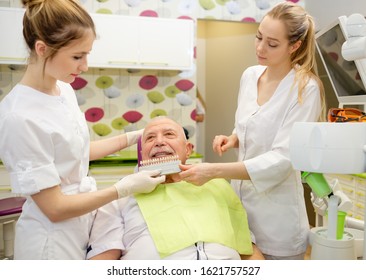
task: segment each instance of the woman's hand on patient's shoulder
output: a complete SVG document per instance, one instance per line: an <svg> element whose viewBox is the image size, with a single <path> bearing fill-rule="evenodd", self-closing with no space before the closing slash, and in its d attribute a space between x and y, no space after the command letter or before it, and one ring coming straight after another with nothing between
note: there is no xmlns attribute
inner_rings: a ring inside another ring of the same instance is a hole
<svg viewBox="0 0 366 280"><path fill-rule="evenodd" d="M215 174L212 169L213 165L209 163L197 163L199 164L185 165L180 165L180 169L182 170L179 174L182 180L199 186L204 184L210 180L215 178Z"/></svg>

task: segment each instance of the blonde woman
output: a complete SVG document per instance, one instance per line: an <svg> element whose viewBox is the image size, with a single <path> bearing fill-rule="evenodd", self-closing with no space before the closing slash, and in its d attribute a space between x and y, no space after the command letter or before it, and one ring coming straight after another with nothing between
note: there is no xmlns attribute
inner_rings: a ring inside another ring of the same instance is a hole
<svg viewBox="0 0 366 280"><path fill-rule="evenodd" d="M181 176L183 180L197 184L202 184L208 180L220 177L232 179L232 184L240 197L248 215L249 226L256 239L256 244L267 259L302 259L307 248L309 227L305 204L300 172L293 169L289 156L289 144L290 130L295 122L317 121L324 116L324 92L321 82L315 73L315 32L313 19L302 7L290 2L281 2L266 14L260 24L256 35L255 46L258 65L246 69L241 78L237 109L235 117L235 128L231 136L217 135L213 141L213 150L220 155L231 148L238 148L238 161L230 163L209 163L182 166Z"/></svg>

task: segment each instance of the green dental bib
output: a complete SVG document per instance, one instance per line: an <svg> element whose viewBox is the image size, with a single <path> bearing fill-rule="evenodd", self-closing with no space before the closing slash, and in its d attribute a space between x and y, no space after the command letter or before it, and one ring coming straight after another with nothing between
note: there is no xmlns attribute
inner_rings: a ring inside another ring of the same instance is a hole
<svg viewBox="0 0 366 280"><path fill-rule="evenodd" d="M247 215L239 199L229 183L223 179L214 179L201 186L197 186L183 181L175 183L165 184L161 184L152 192L148 194L141 194L135 195L136 199L158 251L162 258L194 244L199 241L214 243L218 243L234 249L241 254L248 255L253 254L250 233L247 221Z"/></svg>

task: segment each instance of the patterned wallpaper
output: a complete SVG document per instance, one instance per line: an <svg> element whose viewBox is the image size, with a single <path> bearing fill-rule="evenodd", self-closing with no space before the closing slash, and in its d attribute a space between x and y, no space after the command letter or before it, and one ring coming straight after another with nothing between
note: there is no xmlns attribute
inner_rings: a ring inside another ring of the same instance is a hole
<svg viewBox="0 0 366 280"><path fill-rule="evenodd" d="M152 70L101 69L92 69L84 74L72 84L75 90L79 105L84 112L92 132L92 139L123 132L143 128L148 120L156 116L168 116L183 124L188 131L190 136L195 136L195 124L194 120L195 110L195 89L192 75L188 75L188 71L178 72L174 71Z"/></svg>
<svg viewBox="0 0 366 280"><path fill-rule="evenodd" d="M196 124L194 120L195 112L196 84L196 70L195 66L189 71L138 70L134 69L105 69L91 68L80 76L72 85L75 90L80 107L85 114L90 130L92 140L114 135L128 131L143 128L152 117L159 115L167 115L179 122L188 130L191 142L196 144ZM268 0L80 0L85 8L91 13L118 14L123 15L189 19L195 21L200 18L235 21L246 21L253 22L260 21L264 14L277 3L282 1ZM10 65L0 65L0 100L20 80L22 72L22 67ZM0 6L11 7L21 7L20 1L10 0L0 0ZM305 0L292 0L292 2L302 2Z"/></svg>

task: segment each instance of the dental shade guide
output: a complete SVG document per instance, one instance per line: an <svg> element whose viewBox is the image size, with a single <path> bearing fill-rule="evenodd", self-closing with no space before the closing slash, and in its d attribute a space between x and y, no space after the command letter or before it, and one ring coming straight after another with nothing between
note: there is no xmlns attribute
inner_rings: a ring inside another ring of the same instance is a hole
<svg viewBox="0 0 366 280"><path fill-rule="evenodd" d="M139 171L146 170L161 170L160 176L161 175L166 175L171 174L178 173L181 171L178 165L182 163L179 159L178 155L173 155L175 156L168 156L159 158L155 158L146 160L143 160L140 162Z"/></svg>

